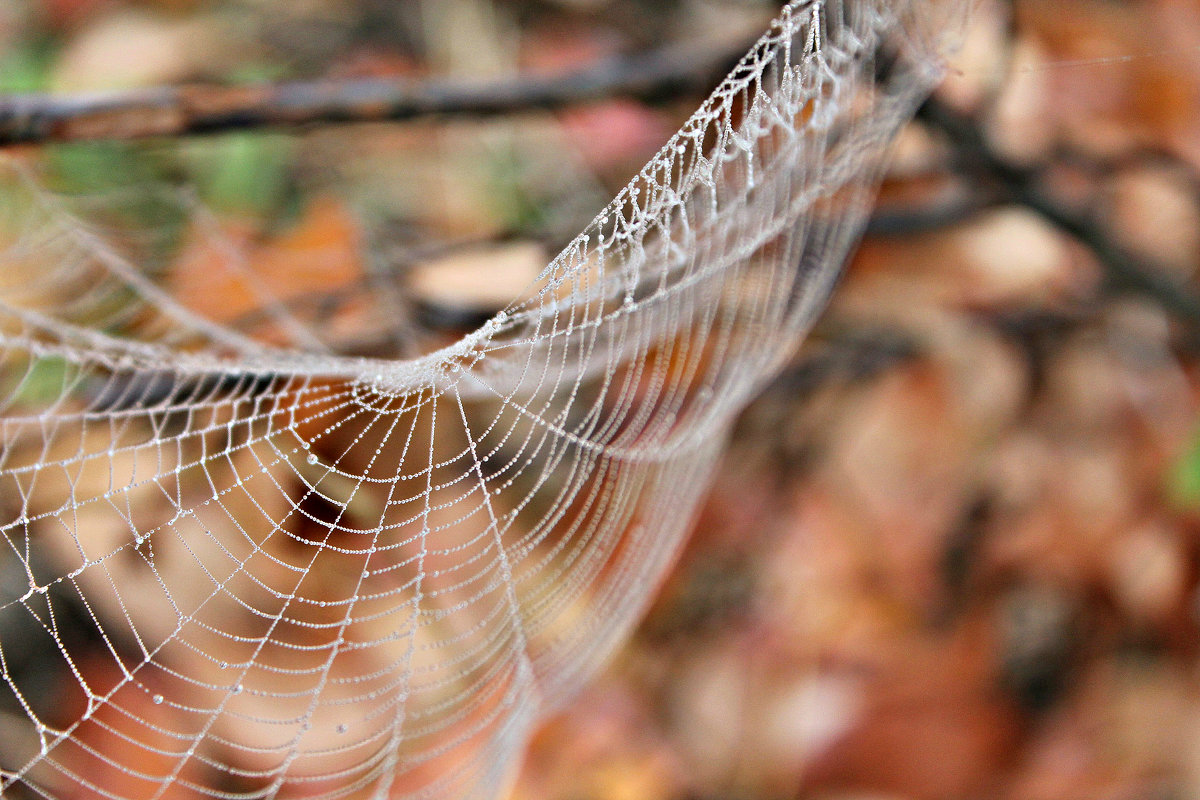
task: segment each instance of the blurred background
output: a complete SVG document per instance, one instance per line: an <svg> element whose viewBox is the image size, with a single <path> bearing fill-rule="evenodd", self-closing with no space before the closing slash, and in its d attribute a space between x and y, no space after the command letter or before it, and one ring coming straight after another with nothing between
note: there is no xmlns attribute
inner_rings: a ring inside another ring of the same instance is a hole
<svg viewBox="0 0 1200 800"><path fill-rule="evenodd" d="M1200 797L1200 285L1200 7L1192 0L1020 0L980 5L945 86L902 135L868 233L814 334L763 396L745 411L692 539L637 633L604 674L534 739L512 797L542 800L697 800L836 799L1168 800ZM28 145L8 150L162 270L168 287L193 310L272 338L256 298L263 289L318 321L338 350L403 355L426 351L469 329L516 294L688 116L705 93L703 77L648 99L611 98L487 119L426 119L135 142ZM563 72L675 42L699 54L738 53L779 7L754 0L293 0L0 1L0 88L5 92L71 92L203 82L238 86L293 79L478 78ZM396 278L395 317L381 330L354 300L380 271ZM212 278L233 257L255 276L256 287ZM53 398L62 376L43 376Z"/></svg>

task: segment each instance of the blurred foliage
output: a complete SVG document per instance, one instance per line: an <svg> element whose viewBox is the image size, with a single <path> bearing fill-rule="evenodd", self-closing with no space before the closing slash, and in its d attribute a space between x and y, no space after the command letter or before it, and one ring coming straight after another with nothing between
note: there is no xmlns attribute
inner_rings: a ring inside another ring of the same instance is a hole
<svg viewBox="0 0 1200 800"><path fill-rule="evenodd" d="M266 217L279 213L286 203L295 201L295 187L291 177L293 154L292 140L288 137L261 133L239 133L220 137L203 149L193 151L190 172L201 199L224 214Z"/></svg>
<svg viewBox="0 0 1200 800"><path fill-rule="evenodd" d="M0 56L0 91L7 93L21 93L43 91L48 88L48 73L54 57L53 47L48 40L34 39L18 43L6 49Z"/></svg>
<svg viewBox="0 0 1200 800"><path fill-rule="evenodd" d="M1200 436L1195 436L1190 446L1177 461L1169 476L1169 490L1174 501L1186 508L1195 511L1200 509Z"/></svg>
<svg viewBox="0 0 1200 800"><path fill-rule="evenodd" d="M26 404L31 407L42 407L60 398L69 385L74 368L69 362L62 358L52 357L36 361L28 372L18 376L4 376L11 379L15 378L19 383L15 391L5 388L5 394L14 398L17 402Z"/></svg>

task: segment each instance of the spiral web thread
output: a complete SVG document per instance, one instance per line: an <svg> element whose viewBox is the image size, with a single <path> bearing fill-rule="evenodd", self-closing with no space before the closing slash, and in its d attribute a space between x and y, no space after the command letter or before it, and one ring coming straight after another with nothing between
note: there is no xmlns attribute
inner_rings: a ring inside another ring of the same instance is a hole
<svg viewBox="0 0 1200 800"><path fill-rule="evenodd" d="M678 548L733 418L793 349L820 308L862 225L890 139L941 74L943 39L960 11L916 0L799 0L790 4L729 78L613 202L546 268L534 286L478 330L436 353L405 362L340 353L336 337L302 309L264 295L258 320L234 327L205 319L175 298L161 273L140 269L121 249L13 167L5 179L7 248L0 276L0 547L0 791L10 797L490 797L501 792L533 725L577 691L632 625ZM360 299L372 320L386 327L391 293L368 286Z"/></svg>

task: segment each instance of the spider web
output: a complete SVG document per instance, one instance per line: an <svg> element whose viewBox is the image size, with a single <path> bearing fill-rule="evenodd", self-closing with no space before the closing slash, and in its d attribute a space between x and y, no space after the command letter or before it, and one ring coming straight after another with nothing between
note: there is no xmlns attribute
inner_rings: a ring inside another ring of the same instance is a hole
<svg viewBox="0 0 1200 800"><path fill-rule="evenodd" d="M175 299L161 270L145 268L12 163L5 177L5 264L0 276L0 532L0 790L14 797L489 797L500 793L534 724L569 699L631 627L680 545L735 414L776 371L815 317L862 226L889 141L940 76L945 34L963 8L913 0L799 0L791 3L726 81L606 209L547 266L533 286L479 329L435 353L402 361L346 355L328 329L262 290L262 325L218 325ZM385 327L392 293L371 291L367 313Z"/></svg>

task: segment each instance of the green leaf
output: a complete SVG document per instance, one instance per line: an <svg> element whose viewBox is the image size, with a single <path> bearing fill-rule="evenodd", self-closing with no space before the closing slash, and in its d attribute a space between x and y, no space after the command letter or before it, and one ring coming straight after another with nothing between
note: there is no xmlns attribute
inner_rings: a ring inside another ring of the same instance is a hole
<svg viewBox="0 0 1200 800"><path fill-rule="evenodd" d="M66 359L59 357L44 357L33 361L24 375L19 378L15 391L11 393L18 402L43 408L59 399L71 384L75 370Z"/></svg>
<svg viewBox="0 0 1200 800"><path fill-rule="evenodd" d="M1168 494L1172 502L1180 507L1188 509L1200 509L1200 433L1194 437L1188 449L1175 463L1168 476Z"/></svg>
<svg viewBox="0 0 1200 800"><path fill-rule="evenodd" d="M507 229L517 231L532 231L544 226L547 209L531 195L523 169L523 162L515 151L507 150L496 154L490 164L489 197L493 210Z"/></svg>
<svg viewBox="0 0 1200 800"><path fill-rule="evenodd" d="M48 39L42 38L16 44L6 52L0 53L0 93L23 93L39 92L47 90L54 53Z"/></svg>
<svg viewBox="0 0 1200 800"><path fill-rule="evenodd" d="M292 140L285 136L256 133L236 133L203 143L203 147L194 149L190 160L192 171L202 199L216 210L231 214L246 214L261 217L268 217L280 211L288 202L291 191Z"/></svg>
<svg viewBox="0 0 1200 800"><path fill-rule="evenodd" d="M144 248L142 253L148 260L163 256L174 248L189 212L173 177L178 172L167 152L147 145L124 142L91 142L46 147L48 183L53 190L70 198L85 217L102 223L114 231L123 231L133 234Z"/></svg>

